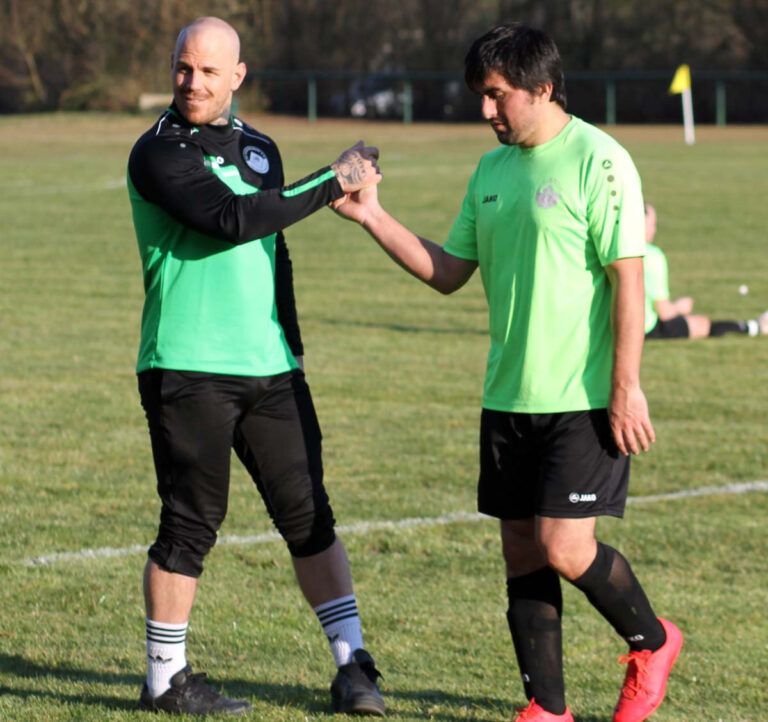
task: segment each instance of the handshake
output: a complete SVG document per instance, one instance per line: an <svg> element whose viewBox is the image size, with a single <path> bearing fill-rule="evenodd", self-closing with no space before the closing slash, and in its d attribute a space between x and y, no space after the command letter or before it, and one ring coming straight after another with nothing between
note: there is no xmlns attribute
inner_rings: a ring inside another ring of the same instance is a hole
<svg viewBox="0 0 768 722"><path fill-rule="evenodd" d="M366 202L375 204L377 200L377 195L375 187L383 178L378 164L379 151L377 147L367 146L360 140L353 146L342 152L338 158L331 166L345 195L329 204L332 209L345 218L364 224Z"/></svg>

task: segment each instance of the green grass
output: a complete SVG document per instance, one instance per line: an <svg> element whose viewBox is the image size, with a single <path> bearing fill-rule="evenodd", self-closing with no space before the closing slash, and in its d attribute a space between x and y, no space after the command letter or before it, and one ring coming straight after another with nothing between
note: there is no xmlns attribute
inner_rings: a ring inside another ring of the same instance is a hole
<svg viewBox="0 0 768 722"><path fill-rule="evenodd" d="M158 522L152 463L133 372L141 304L141 277L123 178L128 150L151 119L118 116L58 115L0 118L0 215L3 219L0 272L0 617L0 720L126 720L142 718L134 709L144 671L142 553L31 566L24 561L58 552L150 544ZM361 230L324 211L287 230L306 351L306 367L323 428L327 484L340 525L473 511L478 418L487 340L485 304L478 278L450 299L434 293L396 268ZM505 619L504 581L496 526L491 520L344 535L353 568L367 644L380 663L391 714L395 719L500 722L524 702ZM768 644L766 573L768 493L721 495L631 505L624 521L601 521L600 537L626 552L659 612L679 622L687 644L670 681L668 699L653 719L663 722L767 720ZM647 197L659 210L659 243L669 255L674 295L694 295L699 311L721 318L751 318L768 307L768 255L765 251L765 199L768 195L767 129L703 129L693 149L682 144L682 129L612 128L637 160ZM299 593L282 543L218 546L211 554L193 616L188 646L190 661L235 695L247 696L266 722L327 719L332 662L316 620ZM646 344L643 379L659 439L651 452L635 460L631 493L636 497L767 478L768 446L768 340L728 337L719 340ZM361 136L382 148L382 202L416 231L441 242L450 227L476 159L494 144L488 127L295 121L266 117L255 122L279 142L290 181L324 165ZM575 590L566 593L565 650L569 702L579 722L608 721L624 669L615 663L624 646ZM270 531L270 524L250 481L235 467L230 512L221 534L247 536Z"/></svg>

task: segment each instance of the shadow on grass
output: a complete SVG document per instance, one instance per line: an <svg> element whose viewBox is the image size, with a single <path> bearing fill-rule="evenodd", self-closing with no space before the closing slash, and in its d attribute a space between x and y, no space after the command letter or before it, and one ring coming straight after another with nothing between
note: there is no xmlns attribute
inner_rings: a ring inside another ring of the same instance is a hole
<svg viewBox="0 0 768 722"><path fill-rule="evenodd" d="M387 706L387 717L394 718L402 717L449 722L460 720L467 722L493 722L500 718L509 719L510 704L503 700L452 694L434 690L420 690L404 692L385 688L382 690ZM298 685L284 685L238 680L227 680L225 684L227 694L266 702L278 706L302 709L311 714L322 715L331 714L329 686L321 689ZM408 710L402 709L403 703L408 703Z"/></svg>
<svg viewBox="0 0 768 722"><path fill-rule="evenodd" d="M18 655L0 654L0 673L28 680L34 680L43 682L39 686L25 689L13 689L6 686L0 686L0 695L19 698L23 700L32 699L50 699L69 704L77 704L127 710L136 708L136 700L126 700L116 696L67 693L50 689L51 683L63 682L114 685L130 685L139 690L145 676L131 673L122 674L88 669L81 669L63 666L57 667L44 666Z"/></svg>
<svg viewBox="0 0 768 722"><path fill-rule="evenodd" d="M24 701L47 699L70 705L81 705L128 711L136 710L140 688L145 678L143 674L130 672L120 673L67 666L47 667L18 655L0 653L0 674L34 682L23 689L0 686L0 695L17 698ZM500 717L508 719L512 711L512 701L493 698L451 694L436 690L401 691L384 689L389 717L406 716L410 718L450 722L457 720L476 722L492 722ZM302 709L311 714L320 715L330 714L329 687L320 688L297 684L279 684L240 679L224 679L212 678L210 683L217 689L222 688L228 696L260 701L269 705ZM125 696L71 693L50 689L58 683L77 683L128 686L135 689L135 694L126 700ZM607 722L609 717L577 717L578 722ZM399 702L408 703L409 711L399 710Z"/></svg>
<svg viewBox="0 0 768 722"><path fill-rule="evenodd" d="M486 336L488 333L487 329L475 329L424 327L391 323L370 322L349 320L345 319L336 319L306 315L306 320L328 325L376 329L381 329L409 333L449 334L454 335L475 335Z"/></svg>

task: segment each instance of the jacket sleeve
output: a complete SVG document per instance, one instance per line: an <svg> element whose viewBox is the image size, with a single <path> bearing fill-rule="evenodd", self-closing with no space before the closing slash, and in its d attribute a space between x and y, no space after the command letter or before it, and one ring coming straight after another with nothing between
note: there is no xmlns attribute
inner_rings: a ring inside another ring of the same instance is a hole
<svg viewBox="0 0 768 722"><path fill-rule="evenodd" d="M341 188L329 165L292 184L247 195L238 195L232 191L204 165L203 152L193 137L171 137L157 136L134 147L129 160L128 171L133 185L146 200L158 205L179 222L197 231L237 244L268 236L302 219L343 195Z"/></svg>

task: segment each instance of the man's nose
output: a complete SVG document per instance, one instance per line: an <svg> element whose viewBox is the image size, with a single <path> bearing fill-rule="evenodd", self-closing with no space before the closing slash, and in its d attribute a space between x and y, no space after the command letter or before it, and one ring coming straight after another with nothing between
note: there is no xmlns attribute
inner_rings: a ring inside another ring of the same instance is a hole
<svg viewBox="0 0 768 722"><path fill-rule="evenodd" d="M191 70L184 76L184 80L183 85L190 89L195 89L200 87L200 83L202 78L201 73L195 70Z"/></svg>
<svg viewBox="0 0 768 722"><path fill-rule="evenodd" d="M483 118L487 120L493 118L496 114L496 104L494 100L486 96L482 96L482 114Z"/></svg>

